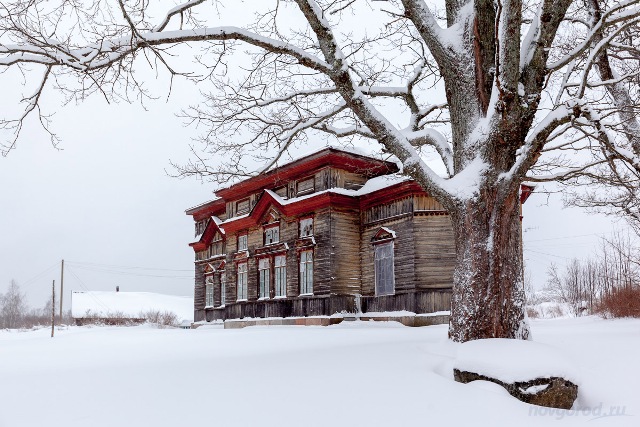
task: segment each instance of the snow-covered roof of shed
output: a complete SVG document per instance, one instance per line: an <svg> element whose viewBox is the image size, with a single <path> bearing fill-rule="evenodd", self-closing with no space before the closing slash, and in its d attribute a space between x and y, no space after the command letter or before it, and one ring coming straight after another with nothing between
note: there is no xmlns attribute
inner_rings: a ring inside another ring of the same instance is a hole
<svg viewBox="0 0 640 427"><path fill-rule="evenodd" d="M152 311L169 311L175 313L180 322L185 321L193 321L193 297L188 297L145 292L129 292L95 291L81 292L73 291L72 296L72 317L76 318L95 317L108 318L117 313L130 318L139 318L141 313Z"/></svg>

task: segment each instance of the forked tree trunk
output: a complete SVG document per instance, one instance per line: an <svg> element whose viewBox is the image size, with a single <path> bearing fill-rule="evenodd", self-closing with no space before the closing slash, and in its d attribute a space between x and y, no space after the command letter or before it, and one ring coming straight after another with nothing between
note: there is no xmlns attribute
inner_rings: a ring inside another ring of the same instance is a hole
<svg viewBox="0 0 640 427"><path fill-rule="evenodd" d="M529 331L525 316L521 243L521 231L519 195L517 190L513 191L501 202L496 202L498 190L494 188L485 188L480 195L452 213L452 220L457 249L457 260L455 269L449 332L449 336L453 341L463 342L476 339L493 338L505 338L528 339Z"/></svg>

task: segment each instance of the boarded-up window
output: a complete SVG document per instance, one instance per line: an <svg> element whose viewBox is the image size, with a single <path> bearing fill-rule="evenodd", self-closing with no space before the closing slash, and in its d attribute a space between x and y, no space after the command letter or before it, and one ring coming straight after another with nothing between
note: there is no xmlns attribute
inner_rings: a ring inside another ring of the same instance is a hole
<svg viewBox="0 0 640 427"><path fill-rule="evenodd" d="M206 294L206 298L205 305L208 307L213 307L214 303L214 287L213 276L209 275L210 276L206 276L205 283Z"/></svg>
<svg viewBox="0 0 640 427"><path fill-rule="evenodd" d="M297 195L300 195L309 193L313 193L314 189L314 181L315 181L313 177L300 181L298 181L296 188Z"/></svg>
<svg viewBox="0 0 640 427"><path fill-rule="evenodd" d="M259 298L269 298L270 280L270 263L268 258L259 259Z"/></svg>
<svg viewBox="0 0 640 427"><path fill-rule="evenodd" d="M301 219L299 223L300 232L299 233L299 237L308 237L313 235L313 218L304 218L306 219Z"/></svg>
<svg viewBox="0 0 640 427"><path fill-rule="evenodd" d="M275 257L275 267L274 271L275 277L275 297L286 297L286 255L280 255Z"/></svg>
<svg viewBox="0 0 640 427"><path fill-rule="evenodd" d="M299 278L300 282L300 293L301 295L313 293L313 251L310 250L306 251L302 251L300 254L300 274Z"/></svg>
<svg viewBox="0 0 640 427"><path fill-rule="evenodd" d="M388 295L394 293L394 253L393 242L387 242L374 245L375 255L375 283L376 295Z"/></svg>
<svg viewBox="0 0 640 427"><path fill-rule="evenodd" d="M268 245L276 243L280 242L279 241L279 225L277 225L265 229L264 232L264 245Z"/></svg>
<svg viewBox="0 0 640 427"><path fill-rule="evenodd" d="M239 301L243 300L247 300L247 278L248 274L247 269L247 263L245 262L243 263L239 263L237 267L237 300Z"/></svg>
<svg viewBox="0 0 640 427"><path fill-rule="evenodd" d="M247 198L236 202L236 215L240 215L248 213L250 208L249 202L249 198Z"/></svg>

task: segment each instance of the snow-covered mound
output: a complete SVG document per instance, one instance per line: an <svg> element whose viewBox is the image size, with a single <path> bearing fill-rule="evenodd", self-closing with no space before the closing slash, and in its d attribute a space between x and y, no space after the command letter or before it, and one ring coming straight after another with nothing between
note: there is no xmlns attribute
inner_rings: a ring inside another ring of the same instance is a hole
<svg viewBox="0 0 640 427"><path fill-rule="evenodd" d="M73 291L72 296L72 318L97 317L111 317L115 314L126 317L137 318L142 314L150 311L173 312L178 317L179 321L193 321L193 298L189 297L143 292L111 292L103 291L77 292Z"/></svg>
<svg viewBox="0 0 640 427"><path fill-rule="evenodd" d="M461 371L471 372L497 379L505 383L512 383L541 378L561 377L578 385L579 379L579 374L574 364L557 349L551 346L530 341L510 339L485 339L481 340L470 341L460 345L454 365L454 369Z"/></svg>

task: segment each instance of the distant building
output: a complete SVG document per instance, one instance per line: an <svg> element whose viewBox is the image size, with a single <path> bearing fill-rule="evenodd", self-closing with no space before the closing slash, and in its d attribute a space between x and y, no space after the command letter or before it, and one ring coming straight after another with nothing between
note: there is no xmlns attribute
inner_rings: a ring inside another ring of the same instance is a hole
<svg viewBox="0 0 640 427"><path fill-rule="evenodd" d="M102 291L80 292L73 291L71 300L72 316L77 325L81 325L97 323L113 325L144 323L146 319L145 315L154 312L161 313L170 312L176 315L177 324L189 323L193 321L193 298L144 292L112 292Z"/></svg>
<svg viewBox="0 0 640 427"><path fill-rule="evenodd" d="M256 177L215 192L219 198L186 210L195 222L195 241L190 244L195 253L194 321L208 321L253 318L303 318L311 316L331 316L337 313L390 313L404 312L423 314L449 310L455 254L453 235L449 215L439 203L411 179L397 175L397 164L333 148L327 148Z"/></svg>

